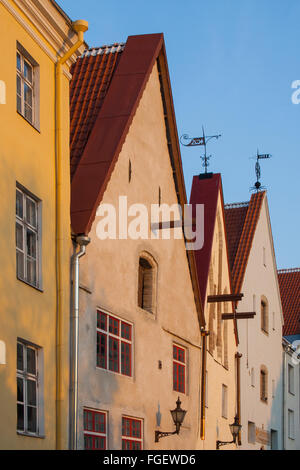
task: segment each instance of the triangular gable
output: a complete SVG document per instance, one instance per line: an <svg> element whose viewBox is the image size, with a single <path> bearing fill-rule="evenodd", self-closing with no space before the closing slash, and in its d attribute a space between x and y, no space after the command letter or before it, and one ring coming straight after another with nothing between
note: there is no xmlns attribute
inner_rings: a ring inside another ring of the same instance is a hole
<svg viewBox="0 0 300 470"><path fill-rule="evenodd" d="M225 205L226 226L229 246L229 252L234 259L231 259L232 271L232 280L235 293L240 293L242 286L249 257L250 252L252 245L257 224L266 192L259 192L252 195L249 204L241 204Z"/></svg>
<svg viewBox="0 0 300 470"><path fill-rule="evenodd" d="M117 53L121 57L110 60L114 70L107 74L107 84L103 85L101 97L96 98L98 92L87 94L86 101L93 96L96 100L99 109L96 118L88 104L85 109L90 111L90 119L82 120L84 128L81 137L87 141L82 150L82 155L78 150L83 143L76 144L75 133L80 137L80 126L78 116L70 119L73 126L71 130L76 151L72 155L75 168L71 186L71 221L73 234L89 233L98 208L119 155L155 62L157 61L165 116L166 136L173 176L178 202L182 207L187 203L176 122L164 42L163 34L150 34L151 35L130 36L124 46L120 47ZM86 60L85 64L81 62L73 69L74 80L79 82L78 86L73 86L76 96L80 96L80 83L84 84L86 90L92 90L93 86L88 85L86 81L96 79L97 73L96 68L92 71ZM204 326L205 322L200 299L200 294L195 260L193 251L187 251L187 256L198 316L200 325ZM93 54L97 54L97 49L85 55L90 61L94 60ZM86 68L84 73L80 70L80 66ZM102 76L98 80L102 86ZM77 107L77 113L80 113L80 107ZM117 52L109 50L108 54Z"/></svg>
<svg viewBox="0 0 300 470"><path fill-rule="evenodd" d="M200 179L199 176L194 176L191 191L190 202L193 206L197 204L204 204L204 244L202 249L195 251L195 256L202 303L202 307L204 308L206 296L209 270L211 259L212 247L216 221L218 198L220 189L221 179L219 174L213 174L210 178Z"/></svg>

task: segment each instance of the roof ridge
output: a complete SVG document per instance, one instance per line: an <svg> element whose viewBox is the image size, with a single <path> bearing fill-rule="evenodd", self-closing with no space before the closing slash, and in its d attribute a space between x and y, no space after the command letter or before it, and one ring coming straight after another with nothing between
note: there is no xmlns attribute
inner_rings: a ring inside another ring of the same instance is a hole
<svg viewBox="0 0 300 470"><path fill-rule="evenodd" d="M298 268L292 268L280 269L278 270L278 274L291 273L300 272L300 267Z"/></svg>
<svg viewBox="0 0 300 470"><path fill-rule="evenodd" d="M230 203L224 204L224 208L226 209L237 208L244 207L248 207L250 203L250 201L245 201L247 202Z"/></svg>
<svg viewBox="0 0 300 470"><path fill-rule="evenodd" d="M78 58L81 58L100 55L114 53L122 52L123 51L125 47L125 43L112 43L114 44L99 46L101 47L96 47L90 48L85 50L81 56Z"/></svg>

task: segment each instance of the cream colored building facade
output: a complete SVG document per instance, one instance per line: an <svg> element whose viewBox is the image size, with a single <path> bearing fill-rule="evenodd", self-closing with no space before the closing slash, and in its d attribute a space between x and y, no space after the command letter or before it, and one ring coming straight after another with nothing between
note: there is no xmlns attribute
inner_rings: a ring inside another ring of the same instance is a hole
<svg viewBox="0 0 300 470"><path fill-rule="evenodd" d="M150 224L147 233L150 239L99 239L99 223L102 218L97 214L88 234L91 240L85 255L80 261L80 307L79 354L78 449L96 446L111 449L133 448L154 449L195 449L200 430L199 425L201 343L200 328L187 256L181 228L175 229L181 238L175 239L171 228L171 239L158 239L151 239ZM166 136L165 120L157 60L153 61L146 84L123 145L108 182L100 205L109 204L119 210L119 196L126 196L128 208L133 204L142 203L150 213L152 204L164 203L170 205L178 203ZM139 302L139 273L141 269L141 262L150 264L152 273L151 306L142 306ZM175 407L178 397L187 413L179 435L167 436L155 443L155 431L173 432L175 428L169 411ZM116 348L126 348L122 343L127 342L130 357L126 365L117 356L113 365L113 352L106 360L100 350L102 338L108 351L110 342L115 341ZM92 423L89 429L88 414L102 421L100 440L95 444ZM184 369L180 392L174 386L173 369L179 361ZM137 433L130 436L126 424L140 428ZM131 330L124 335L120 332L124 325ZM140 38L133 38L137 50L140 46ZM174 349L184 354L174 359ZM162 43L159 35L153 35L155 41ZM179 214L168 214L172 221Z"/></svg>
<svg viewBox="0 0 300 470"><path fill-rule="evenodd" d="M253 450L282 449L282 378L281 374L282 362L282 332L283 320L271 226L266 193L252 195L250 203L245 203L244 208L247 212L243 232L241 239L249 241L249 253L244 266L244 276L240 291L245 295L238 306L237 312L256 312L254 319L247 319L239 321L239 351L242 355L241 362L241 399L242 449ZM250 227L253 231L250 239L249 216L252 221ZM226 206L230 210L231 206Z"/></svg>

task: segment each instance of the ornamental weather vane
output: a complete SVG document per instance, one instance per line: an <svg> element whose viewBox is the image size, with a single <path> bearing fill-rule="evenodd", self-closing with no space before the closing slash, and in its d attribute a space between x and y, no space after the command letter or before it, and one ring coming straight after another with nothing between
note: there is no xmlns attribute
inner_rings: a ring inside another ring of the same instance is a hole
<svg viewBox="0 0 300 470"><path fill-rule="evenodd" d="M207 170L209 165L209 161L212 156L213 155L207 155L207 143L213 138L217 139L222 136L220 135L206 136L205 133L204 128L202 125L203 136L201 137L195 137L191 138L186 134L182 135L180 139L181 144L187 147L202 146L204 146L204 155L199 157L201 158L203 162L203 166L205 169L205 174L209 173L208 172ZM189 143L184 143L187 142Z"/></svg>
<svg viewBox="0 0 300 470"><path fill-rule="evenodd" d="M257 149L257 154L255 158L256 158L255 171L257 180L254 186L250 188L250 191L256 191L258 192L263 190L266 189L264 186L262 186L260 181L261 177L261 170L260 163L259 161L263 159L270 159L272 155L270 154L259 154L259 152Z"/></svg>

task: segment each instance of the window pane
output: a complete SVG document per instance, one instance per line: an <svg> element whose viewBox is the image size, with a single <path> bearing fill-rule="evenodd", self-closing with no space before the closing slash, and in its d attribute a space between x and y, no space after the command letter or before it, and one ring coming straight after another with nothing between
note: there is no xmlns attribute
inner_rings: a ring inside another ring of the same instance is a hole
<svg viewBox="0 0 300 470"><path fill-rule="evenodd" d="M107 368L106 360L107 354L106 335L104 334L98 333L97 336L97 366L103 368Z"/></svg>
<svg viewBox="0 0 300 470"><path fill-rule="evenodd" d="M18 94L21 98L21 79L19 75L17 75L17 96Z"/></svg>
<svg viewBox="0 0 300 470"><path fill-rule="evenodd" d="M30 122L32 122L32 108L28 105L25 103L25 118Z"/></svg>
<svg viewBox="0 0 300 470"><path fill-rule="evenodd" d="M107 330L107 315L102 312L97 312L97 327L105 331Z"/></svg>
<svg viewBox="0 0 300 470"><path fill-rule="evenodd" d="M95 426L94 431L96 432L105 433L105 414L95 413Z"/></svg>
<svg viewBox="0 0 300 470"><path fill-rule="evenodd" d="M17 401L20 402L24 402L24 396L23 383L23 379L19 377L17 377Z"/></svg>
<svg viewBox="0 0 300 470"><path fill-rule="evenodd" d="M131 450L131 442L126 440L122 440L122 450Z"/></svg>
<svg viewBox="0 0 300 470"><path fill-rule="evenodd" d="M26 197L26 220L31 226L35 227L37 226L36 213L36 203L32 200L30 198Z"/></svg>
<svg viewBox="0 0 300 470"><path fill-rule="evenodd" d="M24 279L24 254L17 251L16 255L17 269L17 276L22 279Z"/></svg>
<svg viewBox="0 0 300 470"><path fill-rule="evenodd" d="M122 420L122 435L130 437L130 419L124 418Z"/></svg>
<svg viewBox="0 0 300 470"><path fill-rule="evenodd" d="M121 372L122 374L130 376L131 374L131 345L127 343L122 342L121 345Z"/></svg>
<svg viewBox="0 0 300 470"><path fill-rule="evenodd" d="M31 284L36 285L36 261L31 259L27 258L27 282Z"/></svg>
<svg viewBox="0 0 300 470"><path fill-rule="evenodd" d="M32 93L33 93L31 88L25 83L24 84L24 97L25 103L27 103L31 108L32 106Z"/></svg>
<svg viewBox="0 0 300 470"><path fill-rule="evenodd" d="M24 75L27 80L31 83L32 83L32 67L25 59L24 62Z"/></svg>
<svg viewBox="0 0 300 470"><path fill-rule="evenodd" d="M37 405L36 388L36 381L31 380L27 380L27 404L30 405L35 406Z"/></svg>
<svg viewBox="0 0 300 470"><path fill-rule="evenodd" d="M116 372L120 371L119 370L119 353L118 340L115 339L110 337L109 340L109 370Z"/></svg>
<svg viewBox="0 0 300 470"><path fill-rule="evenodd" d="M21 224L17 223L16 224L16 244L17 248L18 248L23 251L23 226Z"/></svg>
<svg viewBox="0 0 300 470"><path fill-rule="evenodd" d="M85 411L84 414L84 429L89 431L93 431L93 412L91 411Z"/></svg>
<svg viewBox="0 0 300 470"><path fill-rule="evenodd" d="M19 53L17 53L17 68L20 72L21 70L21 58Z"/></svg>
<svg viewBox="0 0 300 470"><path fill-rule="evenodd" d="M131 325L127 324L123 322L121 324L121 334L122 338L129 340L131 340Z"/></svg>
<svg viewBox="0 0 300 470"><path fill-rule="evenodd" d="M20 404L18 404L17 407L17 429L20 431L24 431L24 406Z"/></svg>
<svg viewBox="0 0 300 470"><path fill-rule="evenodd" d="M99 450L105 450L105 438L103 437L95 437L94 440L94 449Z"/></svg>
<svg viewBox="0 0 300 470"><path fill-rule="evenodd" d="M27 255L33 258L36 258L36 244L37 238L36 233L29 229L26 230L27 249Z"/></svg>
<svg viewBox="0 0 300 470"><path fill-rule="evenodd" d="M22 113L21 101L21 97L17 95L17 111L20 113Z"/></svg>
<svg viewBox="0 0 300 470"><path fill-rule="evenodd" d="M132 450L141 450L141 444L140 442L132 441Z"/></svg>
<svg viewBox="0 0 300 470"><path fill-rule="evenodd" d="M84 448L87 450L89 450L93 449L93 440L92 436L89 436L85 435L84 438Z"/></svg>
<svg viewBox="0 0 300 470"><path fill-rule="evenodd" d="M17 370L23 371L24 369L24 360L23 349L23 345L19 343L17 343Z"/></svg>
<svg viewBox="0 0 300 470"><path fill-rule="evenodd" d="M27 372L31 374L36 374L36 351L32 348L27 347Z"/></svg>
<svg viewBox="0 0 300 470"><path fill-rule="evenodd" d="M138 421L132 420L132 437L135 437L140 438L141 436L141 425L140 421Z"/></svg>
<svg viewBox="0 0 300 470"><path fill-rule="evenodd" d="M115 319L111 317L109 319L109 332L115 335L119 335L119 320Z"/></svg>
<svg viewBox="0 0 300 470"><path fill-rule="evenodd" d="M27 408L28 427L28 431L34 433L38 432L37 431L37 412L36 408L29 406Z"/></svg>

